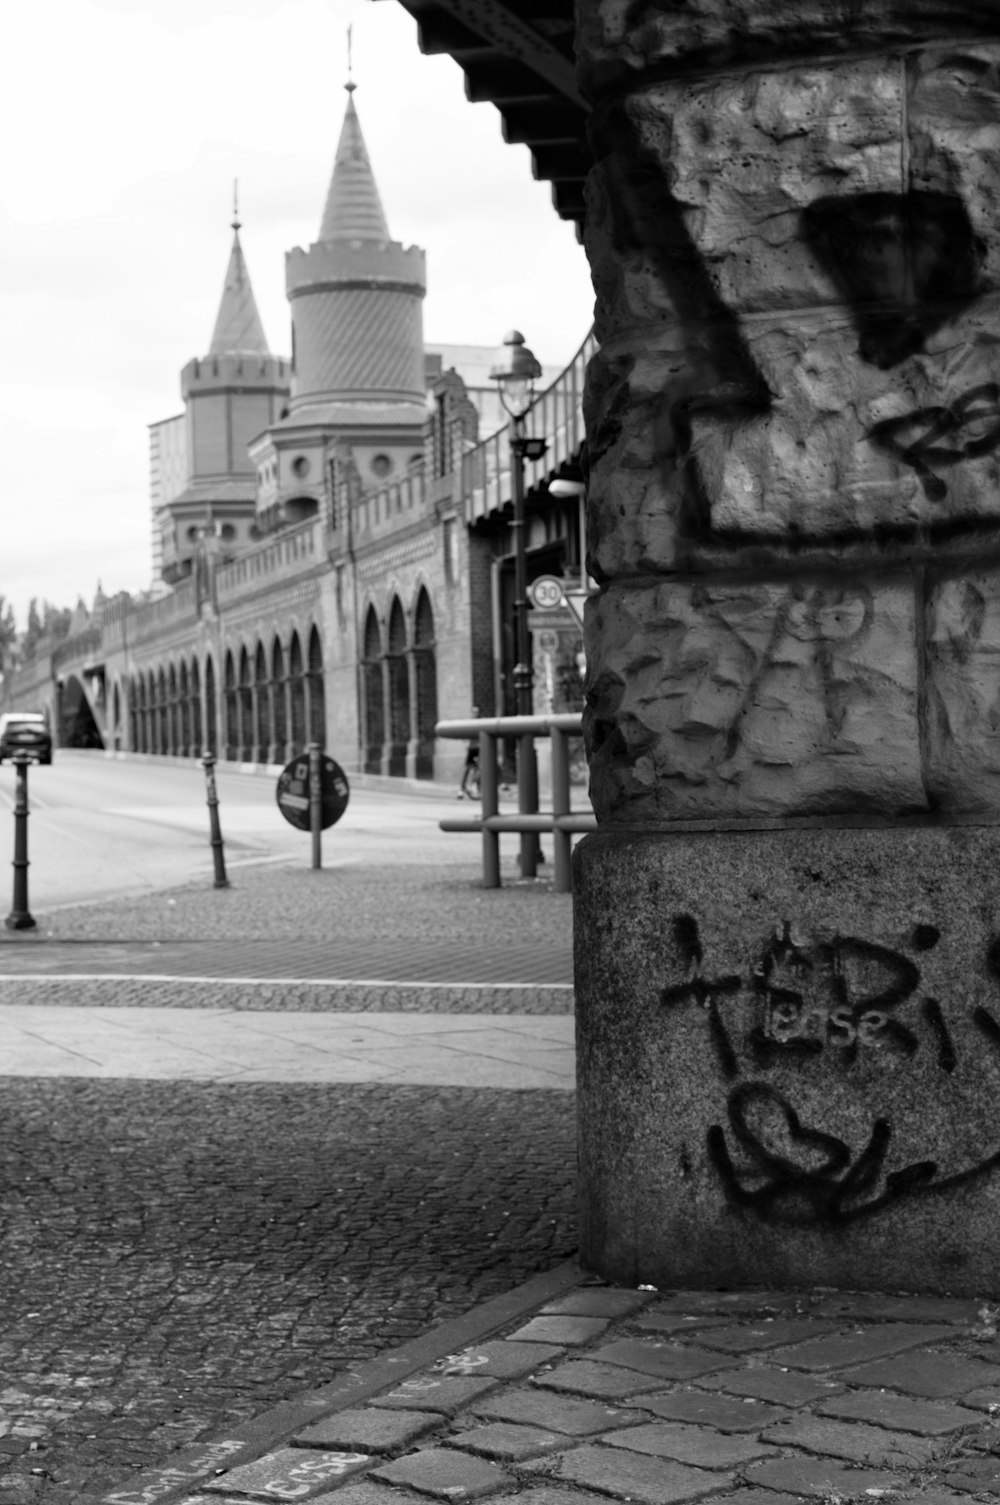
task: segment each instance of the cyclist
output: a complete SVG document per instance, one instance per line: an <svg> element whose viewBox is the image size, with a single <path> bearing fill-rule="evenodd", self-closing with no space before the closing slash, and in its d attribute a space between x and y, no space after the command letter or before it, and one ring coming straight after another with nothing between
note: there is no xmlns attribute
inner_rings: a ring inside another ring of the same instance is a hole
<svg viewBox="0 0 1000 1505"><path fill-rule="evenodd" d="M478 799L480 792L479 752L479 740L478 735L468 740L464 768L460 788L456 798L463 798ZM480 714L478 706L473 706L472 715L477 718Z"/></svg>

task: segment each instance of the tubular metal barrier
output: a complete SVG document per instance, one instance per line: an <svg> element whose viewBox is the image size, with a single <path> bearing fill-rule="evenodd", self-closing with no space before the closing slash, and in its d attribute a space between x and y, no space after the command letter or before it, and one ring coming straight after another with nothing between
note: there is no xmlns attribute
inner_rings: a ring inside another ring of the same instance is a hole
<svg viewBox="0 0 1000 1505"><path fill-rule="evenodd" d="M578 712L546 716L518 716L439 722L434 729L437 737L470 740L478 735L481 790L481 815L474 817L450 817L438 822L444 832L481 832L484 888L501 887L499 841L500 833L552 833L554 886L556 892L572 891L571 849L573 835L597 830L594 813L571 810L570 739L581 735L581 716ZM505 738L527 738L550 737L552 749L552 812L538 812L536 795L533 808L526 808L525 790L522 785L522 772L528 760L518 757L519 811L511 814L499 813L498 743Z"/></svg>

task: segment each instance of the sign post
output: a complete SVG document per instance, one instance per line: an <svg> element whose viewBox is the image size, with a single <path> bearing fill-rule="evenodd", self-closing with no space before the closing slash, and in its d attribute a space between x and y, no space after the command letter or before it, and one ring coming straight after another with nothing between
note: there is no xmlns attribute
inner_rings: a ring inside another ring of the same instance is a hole
<svg viewBox="0 0 1000 1505"><path fill-rule="evenodd" d="M349 799L349 787L346 774L334 760L323 754L318 743L310 743L306 753L295 758L286 765L279 777L276 789L276 802L284 818L297 829L311 833L312 867L316 870L322 866L321 847L321 831L335 824L346 810Z"/></svg>
<svg viewBox="0 0 1000 1505"><path fill-rule="evenodd" d="M313 742L308 745L309 767L309 802L312 862L312 869L320 869L322 865L321 838L322 824L321 759L320 744Z"/></svg>
<svg viewBox="0 0 1000 1505"><path fill-rule="evenodd" d="M13 756L17 779L14 806L15 834L13 868L13 899L12 908L5 920L6 929L19 930L34 928L36 923L28 908L28 849L27 824L29 811L27 784L27 770L30 759L26 752L20 751Z"/></svg>
<svg viewBox="0 0 1000 1505"><path fill-rule="evenodd" d="M224 848L218 809L218 799L215 772L216 757L210 753L206 753L201 760L205 771L207 792L206 799L209 811L210 829L210 844L212 849L214 866L214 888L224 888L229 886L225 865Z"/></svg>

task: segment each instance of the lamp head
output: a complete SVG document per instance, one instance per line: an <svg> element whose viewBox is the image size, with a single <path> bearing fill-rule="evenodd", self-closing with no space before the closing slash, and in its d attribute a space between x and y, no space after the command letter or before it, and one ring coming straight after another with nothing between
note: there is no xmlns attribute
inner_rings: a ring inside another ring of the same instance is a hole
<svg viewBox="0 0 1000 1505"><path fill-rule="evenodd" d="M525 344L524 336L517 330L511 330L503 339L499 361L491 367L489 375L498 385L498 389L503 406L512 417L519 418L525 415L534 401L534 382L541 374L541 366L531 350Z"/></svg>

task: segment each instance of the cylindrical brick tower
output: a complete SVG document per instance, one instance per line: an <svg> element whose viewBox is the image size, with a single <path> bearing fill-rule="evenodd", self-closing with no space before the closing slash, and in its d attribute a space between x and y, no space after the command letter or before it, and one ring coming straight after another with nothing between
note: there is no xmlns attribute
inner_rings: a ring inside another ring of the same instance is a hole
<svg viewBox="0 0 1000 1505"><path fill-rule="evenodd" d="M304 409L328 402L423 403L425 395L422 302L426 288L424 251L391 240L353 100L354 84L347 84L349 98L318 239L307 251L295 248L286 257L286 287L292 310L293 352L291 414L298 417Z"/></svg>

